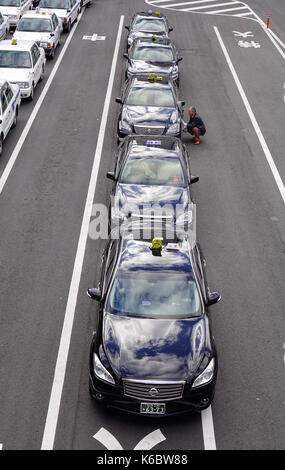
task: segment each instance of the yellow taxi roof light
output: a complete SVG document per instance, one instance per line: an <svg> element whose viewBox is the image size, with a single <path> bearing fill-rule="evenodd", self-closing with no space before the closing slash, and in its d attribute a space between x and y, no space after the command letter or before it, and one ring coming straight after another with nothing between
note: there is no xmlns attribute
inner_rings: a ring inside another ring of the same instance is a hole
<svg viewBox="0 0 285 470"><path fill-rule="evenodd" d="M17 45L17 39L12 39L11 44L13 45Z"/></svg>
<svg viewBox="0 0 285 470"><path fill-rule="evenodd" d="M163 238L153 238L150 248L152 250L160 250L162 247Z"/></svg>

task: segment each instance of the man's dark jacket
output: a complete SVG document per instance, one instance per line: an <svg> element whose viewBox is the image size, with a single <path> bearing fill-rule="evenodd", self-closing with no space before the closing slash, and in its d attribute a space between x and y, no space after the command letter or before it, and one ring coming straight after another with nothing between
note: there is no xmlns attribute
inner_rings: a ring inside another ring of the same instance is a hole
<svg viewBox="0 0 285 470"><path fill-rule="evenodd" d="M200 116L196 113L195 114L195 115L191 117L187 125L187 127L188 131L192 131L193 128L196 127L199 129L201 135L205 134L206 130L204 123Z"/></svg>

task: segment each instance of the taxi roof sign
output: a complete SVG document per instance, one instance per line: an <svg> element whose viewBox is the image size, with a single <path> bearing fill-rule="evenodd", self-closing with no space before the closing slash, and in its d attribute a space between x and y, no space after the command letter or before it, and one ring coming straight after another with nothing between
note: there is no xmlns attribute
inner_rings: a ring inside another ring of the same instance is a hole
<svg viewBox="0 0 285 470"><path fill-rule="evenodd" d="M13 45L17 45L17 39L13 38L15 39L12 39L11 44Z"/></svg>
<svg viewBox="0 0 285 470"><path fill-rule="evenodd" d="M150 248L152 250L161 250L162 246L163 238L153 238Z"/></svg>
<svg viewBox="0 0 285 470"><path fill-rule="evenodd" d="M160 12L156 11L158 12L155 12L155 16L160 17Z"/></svg>

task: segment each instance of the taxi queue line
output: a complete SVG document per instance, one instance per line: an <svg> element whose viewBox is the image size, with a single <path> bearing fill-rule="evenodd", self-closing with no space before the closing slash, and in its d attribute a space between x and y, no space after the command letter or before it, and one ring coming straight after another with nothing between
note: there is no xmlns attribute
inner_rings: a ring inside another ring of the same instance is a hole
<svg viewBox="0 0 285 470"><path fill-rule="evenodd" d="M39 82L43 80L45 72L46 60L53 60L58 46L60 46L62 33L69 33L72 26L77 20L83 6L90 4L92 0L0 0L0 134L0 157L3 152L3 144L11 128L16 126L22 100L33 100L35 88ZM6 39L11 30L12 38Z"/></svg>

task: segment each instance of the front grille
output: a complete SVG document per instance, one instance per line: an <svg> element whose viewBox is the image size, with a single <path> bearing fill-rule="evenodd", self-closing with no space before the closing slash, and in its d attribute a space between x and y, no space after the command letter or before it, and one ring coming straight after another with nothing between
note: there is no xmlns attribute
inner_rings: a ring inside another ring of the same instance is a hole
<svg viewBox="0 0 285 470"><path fill-rule="evenodd" d="M142 400L155 401L159 401L163 400L165 401L178 399L182 397L185 383L185 381L161 381L153 382L145 381L123 380L124 390L124 394L125 396Z"/></svg>
<svg viewBox="0 0 285 470"><path fill-rule="evenodd" d="M136 134L147 135L161 135L164 133L165 127L163 126L158 127L154 127L148 126L150 127L142 126L134 126L134 129Z"/></svg>

